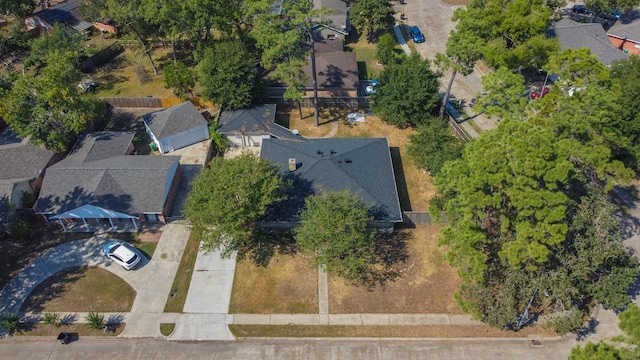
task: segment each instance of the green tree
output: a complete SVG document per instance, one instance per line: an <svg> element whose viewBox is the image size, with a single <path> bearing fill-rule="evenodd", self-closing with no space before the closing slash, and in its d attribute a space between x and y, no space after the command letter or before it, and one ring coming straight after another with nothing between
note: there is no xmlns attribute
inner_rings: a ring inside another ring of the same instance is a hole
<svg viewBox="0 0 640 360"><path fill-rule="evenodd" d="M626 60L615 62L611 65L611 78L619 87L619 95L615 93L615 102L619 105L615 110L615 116L608 118L612 126L627 137L629 141L630 151L635 159L631 160L634 168L638 168L637 161L640 157L640 113L636 110L640 105L640 84L637 80L640 75L640 56L633 55Z"/></svg>
<svg viewBox="0 0 640 360"><path fill-rule="evenodd" d="M235 158L227 160L217 157L212 160L209 167L204 169L202 173L193 181L193 185L182 214L191 222L193 235L200 241L201 248L207 250L221 249L223 256L230 256L234 251L243 246L248 246L254 243L256 232L256 221L265 214L269 205L284 200L288 185L278 173L278 167L249 153L245 153Z"/></svg>
<svg viewBox="0 0 640 360"><path fill-rule="evenodd" d="M80 57L85 39L85 35L70 27L64 24L56 23L51 31L49 31L31 42L31 51L29 57L25 60L25 64L39 62L41 65L46 63L48 56L56 51L70 54L71 61L78 62Z"/></svg>
<svg viewBox="0 0 640 360"><path fill-rule="evenodd" d="M512 117L522 120L526 118L525 109L528 103L528 98L524 96L526 90L524 77L506 68L500 68L495 71L484 76L481 81L486 92L484 95L480 94L476 95L477 100L475 104L476 110L479 114L483 112L490 116L495 115L501 118Z"/></svg>
<svg viewBox="0 0 640 360"><path fill-rule="evenodd" d="M37 144L43 143L48 149L58 152L66 151L76 138L82 132L104 113L104 103L88 93L81 93L77 85L81 75L75 66L73 54L54 51L47 56L47 65L37 77L29 74L19 78L10 90L5 90L0 98L0 114L11 128L22 137L31 136L31 141Z"/></svg>
<svg viewBox="0 0 640 360"><path fill-rule="evenodd" d="M360 197L348 191L332 192L307 197L305 208L301 214L302 223L295 231L295 239L300 248L314 253L314 262L316 266L323 266L327 272L336 274L347 279L354 280L362 279L368 272L374 260L374 249L375 241L373 230L368 227L372 217L369 213L369 208Z"/></svg>
<svg viewBox="0 0 640 360"><path fill-rule="evenodd" d="M640 307L634 304L630 304L627 309L618 316L620 321L619 324L620 329L627 335L627 342L631 344L640 345Z"/></svg>
<svg viewBox="0 0 640 360"><path fill-rule="evenodd" d="M195 75L192 70L188 68L181 61L174 64L169 64L164 67L163 79L164 79L165 88L172 88L175 95L182 99L184 99L188 93L193 96L193 89L196 82Z"/></svg>
<svg viewBox="0 0 640 360"><path fill-rule="evenodd" d="M617 360L632 359L623 356L620 352L620 350L613 346L602 341L601 341L596 344L589 341L583 348L579 345L571 350L569 360Z"/></svg>
<svg viewBox="0 0 640 360"><path fill-rule="evenodd" d="M30 0L3 0L0 4L0 14L4 14L15 15L19 18L23 18L31 14L35 8L37 2Z"/></svg>
<svg viewBox="0 0 640 360"><path fill-rule="evenodd" d="M380 63L385 64L389 64L396 61L397 55L395 51L395 47L397 43L396 39L389 33L384 33L378 40L376 47L376 51L377 57Z"/></svg>
<svg viewBox="0 0 640 360"><path fill-rule="evenodd" d="M224 109L234 109L241 108L250 104L252 99L252 92L255 82L255 77L252 56L243 43L238 40L229 39L217 42L214 47L206 49L203 58L198 65L199 81L203 88L202 94L205 99L216 102Z"/></svg>
<svg viewBox="0 0 640 360"><path fill-rule="evenodd" d="M428 61L424 60L416 53L409 57L404 57L398 62L387 65L379 77L380 85L376 88L376 93L371 95L372 101L371 109L385 121L394 125L403 126L423 124L435 114L440 103L439 88L437 77L431 69Z"/></svg>
<svg viewBox="0 0 640 360"><path fill-rule="evenodd" d="M447 122L441 118L435 118L428 121L423 125L419 125L415 134L410 135L409 139L408 154L418 166L428 169L432 176L438 175L445 162L460 158L463 145L462 141L453 135Z"/></svg>
<svg viewBox="0 0 640 360"><path fill-rule="evenodd" d="M478 140L467 145L460 159L447 163L435 178L438 195L431 206L436 219L443 212L449 224L441 233L440 243L448 246L446 257L452 266L457 266L463 281L456 295L461 308L494 326L500 327L517 322L533 293L537 294L532 311L550 313L577 304L582 312L594 301L615 308L625 305L629 300L627 292L638 272L637 261L626 253L622 244L617 220L611 215L614 211L605 196L616 181L627 181L631 174L617 161L612 160L610 148L597 143L582 142L572 137L560 137L551 128L531 122L505 120L495 130L484 134Z"/></svg>
<svg viewBox="0 0 640 360"><path fill-rule="evenodd" d="M395 12L391 3L387 0L358 0L350 9L349 14L351 23L363 33L366 32L368 41L373 42L381 32L387 29L394 21L393 16Z"/></svg>

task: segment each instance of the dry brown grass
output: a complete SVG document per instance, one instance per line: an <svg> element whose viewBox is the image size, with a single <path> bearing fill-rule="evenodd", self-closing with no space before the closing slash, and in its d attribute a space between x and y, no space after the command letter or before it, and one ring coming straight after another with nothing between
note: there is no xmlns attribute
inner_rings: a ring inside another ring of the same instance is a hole
<svg viewBox="0 0 640 360"><path fill-rule="evenodd" d="M266 266L257 265L250 259L239 259L237 263L230 306L230 313L255 313L259 314L278 313L318 313L317 278L317 270L309 265L308 259L298 255L291 255L278 253L273 255Z"/></svg>
<svg viewBox="0 0 640 360"><path fill-rule="evenodd" d="M297 108L278 111L277 122L281 125L293 129L297 129L301 135L308 137L323 137L331 132L331 121L338 119L338 131L335 137L387 137L393 159L402 210L427 210L429 201L436 192L430 175L423 170L418 168L406 155L407 148L409 141L407 137L415 131L410 128L401 128L385 123L378 117L374 115L367 115L364 123L348 123L345 116L354 109L342 109L330 108L322 109L320 116L320 126L313 127L313 108L303 108L303 119L301 119Z"/></svg>
<svg viewBox="0 0 640 360"><path fill-rule="evenodd" d="M129 312L137 293L124 280L104 269L91 267L74 267L57 273L47 279L32 292L23 305L21 310L39 312L47 311L58 312L87 312L91 311L108 312Z"/></svg>
<svg viewBox="0 0 640 360"><path fill-rule="evenodd" d="M397 231L398 236L406 236L406 250L409 256L407 261L397 266L401 272L401 276L393 282L388 282L382 286L370 287L357 285L336 277L329 277L329 313L437 313L460 314L460 310L456 307L453 294L460 280L455 271L442 258L443 251L437 248L437 234L440 227L433 225L419 225L414 229L402 229Z"/></svg>
<svg viewBox="0 0 640 360"><path fill-rule="evenodd" d="M533 334L541 334L545 336L555 336L555 334L543 329L535 327L527 327L518 332L506 331L486 326L456 326L448 325L440 326L436 325L422 326L334 326L330 325L318 326L284 325L279 326L271 325L230 325L229 327L233 334L238 337L358 337L389 337L398 338L402 337L411 338L475 338L479 337L488 338L525 338Z"/></svg>

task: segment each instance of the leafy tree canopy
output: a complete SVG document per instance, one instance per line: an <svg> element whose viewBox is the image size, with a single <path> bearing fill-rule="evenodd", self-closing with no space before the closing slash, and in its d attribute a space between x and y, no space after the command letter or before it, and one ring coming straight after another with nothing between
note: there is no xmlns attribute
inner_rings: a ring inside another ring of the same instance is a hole
<svg viewBox="0 0 640 360"><path fill-rule="evenodd" d="M202 60L198 65L199 81L203 88L202 94L205 99L213 101L221 105L225 109L234 109L241 108L250 104L252 99L252 92L255 82L254 66L252 56L241 41L233 39L216 42L214 47L206 49Z"/></svg>
<svg viewBox="0 0 640 360"><path fill-rule="evenodd" d="M15 15L21 18L23 18L29 15L34 11L37 2L30 0L3 0L0 4L0 14L6 14Z"/></svg>
<svg viewBox="0 0 640 360"><path fill-rule="evenodd" d="M202 248L206 250L221 250L224 257L228 256L242 246L250 246L255 239L256 221L265 214L269 205L285 199L286 190L288 185L278 173L278 167L249 153L245 153L235 158L226 160L216 156L207 168L194 180L192 188L182 213L191 221L193 233L200 242Z"/></svg>
<svg viewBox="0 0 640 360"><path fill-rule="evenodd" d="M164 67L163 80L164 78L165 88L172 88L175 95L182 99L186 98L187 94L193 95L192 91L196 83L195 75L192 70L188 68L181 61L174 64L169 64Z"/></svg>
<svg viewBox="0 0 640 360"><path fill-rule="evenodd" d="M373 262L375 240L373 230L367 226L372 219L368 207L360 197L348 191L332 192L311 196L306 199L306 206L301 215L302 223L296 230L295 236L297 243L301 248L314 253L314 261L316 266L324 266L326 271L330 273L335 273L347 279L357 280L365 276Z"/></svg>
<svg viewBox="0 0 640 360"><path fill-rule="evenodd" d="M521 120L526 117L525 110L529 102L526 94L525 80L523 76L503 67L498 69L494 72L488 74L482 78L483 87L486 92L484 95L478 94L475 106L478 113L485 113L490 116L495 115L501 118L505 118L514 117Z"/></svg>
<svg viewBox="0 0 640 360"><path fill-rule="evenodd" d="M370 42L378 38L379 34L393 24L393 16L395 12L391 3L387 0L359 0L350 8L349 15L351 23L363 33L367 32L367 37Z"/></svg>
<svg viewBox="0 0 640 360"><path fill-rule="evenodd" d="M51 31L49 31L31 42L31 52L29 58L25 59L25 63L31 63L35 62L46 63L48 57L56 51L70 54L71 60L77 62L81 54L85 39L85 35L78 31L64 24L56 23Z"/></svg>
<svg viewBox="0 0 640 360"><path fill-rule="evenodd" d="M372 110L376 113L385 121L391 124L402 126L423 124L435 114L440 104L439 88L437 76L431 69L428 61L424 60L416 53L409 57L404 57L396 63L392 63L385 67L379 78L380 84L377 88L376 93L372 95Z"/></svg>
<svg viewBox="0 0 640 360"><path fill-rule="evenodd" d="M408 154L416 163L420 167L428 169L433 177L438 174L446 162L454 160L460 157L463 146L462 141L453 135L449 126L446 121L441 118L435 118L428 121L423 125L419 125L415 134L410 135L409 140Z"/></svg>

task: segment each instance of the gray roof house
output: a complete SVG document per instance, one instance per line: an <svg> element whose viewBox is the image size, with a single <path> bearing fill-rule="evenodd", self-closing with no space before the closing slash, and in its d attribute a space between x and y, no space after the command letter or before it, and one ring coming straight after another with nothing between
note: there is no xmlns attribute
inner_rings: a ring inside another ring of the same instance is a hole
<svg viewBox="0 0 640 360"><path fill-rule="evenodd" d="M562 50L567 49L575 49L586 48L590 49L591 53L597 57L599 61L605 65L609 65L614 61L628 58L626 54L614 46L609 39L604 29L600 23L581 23L565 18L555 23L547 33L551 36L555 36L559 39Z"/></svg>
<svg viewBox="0 0 640 360"><path fill-rule="evenodd" d="M349 20L347 4L343 1L339 0L313 0L314 9L319 9L323 7L331 11L333 13L325 15L322 19L315 19L316 23L313 28L314 38L331 40L338 39L343 39L350 34L351 26Z"/></svg>
<svg viewBox="0 0 640 360"><path fill-rule="evenodd" d="M60 159L63 155L54 153L42 147L31 144L28 138L20 138L10 127L5 127L0 133L0 221L6 221L13 208L32 205L21 203L23 193L37 195L41 185L45 169Z"/></svg>
<svg viewBox="0 0 640 360"><path fill-rule="evenodd" d="M221 113L217 131L226 136L231 146L242 147L252 146L259 147L265 138L274 138L295 140L301 137L294 134L288 129L275 123L276 108L276 104L268 104L230 111L224 111Z"/></svg>
<svg viewBox="0 0 640 360"><path fill-rule="evenodd" d="M206 120L191 102L188 101L162 110L143 115L144 124L146 131L161 153L163 154L209 139L208 124Z"/></svg>
<svg viewBox="0 0 640 360"><path fill-rule="evenodd" d="M307 196L322 192L347 190L359 195L372 208L373 226L385 229L393 229L396 224L402 222L402 216L389 146L386 138L303 139L305 141L289 141L271 138L263 140L260 157L278 165L283 176L292 180L292 187L285 201L274 206L259 224L264 227L295 227L299 222L299 216Z"/></svg>
<svg viewBox="0 0 640 360"><path fill-rule="evenodd" d="M607 32L609 39L614 46L630 54L640 55L640 9L635 9L630 13L622 16Z"/></svg>
<svg viewBox="0 0 640 360"><path fill-rule="evenodd" d="M165 222L165 215L169 214L180 179L179 156L143 156L131 155L134 132L98 132L85 135L80 138L66 158L48 169L40 194L35 206L35 212L50 220L59 222L65 231L93 231L98 228L104 228L108 231L138 231L140 221Z"/></svg>

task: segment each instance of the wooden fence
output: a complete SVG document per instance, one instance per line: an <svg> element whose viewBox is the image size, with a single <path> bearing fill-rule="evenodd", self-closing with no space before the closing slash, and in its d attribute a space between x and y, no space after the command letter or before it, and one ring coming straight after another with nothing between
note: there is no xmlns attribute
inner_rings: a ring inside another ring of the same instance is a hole
<svg viewBox="0 0 640 360"><path fill-rule="evenodd" d="M321 107L348 108L352 108L356 109L363 108L368 108L370 104L369 98L365 97L330 97L328 98L324 97L322 98L318 98L318 105ZM283 99L281 98L269 98L270 102L274 103L279 106L286 107L297 107L297 102ZM301 107L309 108L314 107L313 98L303 98L301 102Z"/></svg>
<svg viewBox="0 0 640 360"><path fill-rule="evenodd" d="M182 103L188 100L184 100L174 97L167 98L153 97L126 97L124 98L103 98L103 100L115 108L167 108ZM213 103L197 98L189 99L198 109L205 109L216 108Z"/></svg>

